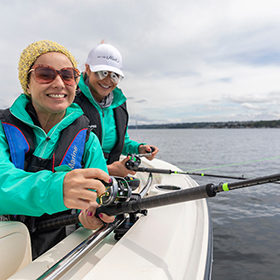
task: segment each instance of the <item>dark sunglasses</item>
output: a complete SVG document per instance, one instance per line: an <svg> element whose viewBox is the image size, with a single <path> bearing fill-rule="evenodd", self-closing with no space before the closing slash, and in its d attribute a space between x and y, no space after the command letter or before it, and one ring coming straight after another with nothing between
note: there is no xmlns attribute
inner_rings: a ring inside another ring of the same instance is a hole
<svg viewBox="0 0 280 280"><path fill-rule="evenodd" d="M80 72L78 69L71 67L66 67L59 70L57 70L50 66L46 65L34 65L28 73L33 72L34 74L35 80L39 83L43 84L47 84L53 82L57 75L59 75L65 84L71 86L76 85L78 81L79 75L80 77Z"/></svg>

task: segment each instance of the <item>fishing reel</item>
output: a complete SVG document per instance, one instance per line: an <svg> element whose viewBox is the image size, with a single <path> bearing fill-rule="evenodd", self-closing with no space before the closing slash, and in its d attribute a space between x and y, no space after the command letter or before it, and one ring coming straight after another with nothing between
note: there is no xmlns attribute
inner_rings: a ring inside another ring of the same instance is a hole
<svg viewBox="0 0 280 280"><path fill-rule="evenodd" d="M121 203L123 203L129 201L131 196L132 192L131 188L128 183L124 178L113 176L115 177L110 176L111 180L111 182L109 183L105 183L103 182L106 188L106 191L102 194L98 196L99 200L99 204L103 206L114 205Z"/></svg>
<svg viewBox="0 0 280 280"><path fill-rule="evenodd" d="M140 157L144 157L149 156L155 151L155 148L152 146L150 146L151 152L148 152L144 154L128 154L129 158L130 157L128 161L125 163L125 167L130 170L137 171L138 171L139 167L141 163L141 161Z"/></svg>
<svg viewBox="0 0 280 280"><path fill-rule="evenodd" d="M128 154L129 158L130 157L128 161L125 163L125 167L130 170L137 171L140 164L141 164L141 160L139 156L135 154Z"/></svg>

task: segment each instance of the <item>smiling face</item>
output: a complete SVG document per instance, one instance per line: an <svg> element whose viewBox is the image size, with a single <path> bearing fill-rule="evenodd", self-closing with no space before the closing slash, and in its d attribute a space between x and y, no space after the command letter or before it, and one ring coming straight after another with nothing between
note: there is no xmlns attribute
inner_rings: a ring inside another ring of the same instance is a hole
<svg viewBox="0 0 280 280"><path fill-rule="evenodd" d="M76 85L69 86L65 84L59 75L56 76L54 80L50 83L46 84L42 84L36 81L34 76L34 72L31 72L30 74L28 86L27 90L31 97L32 103L37 113L40 122L45 119L56 118L58 121L62 119L65 113L66 108L70 106L74 99L75 93ZM35 65L41 64L50 66L57 70L59 70L65 67L73 67L71 62L66 55L58 52L48 52L50 53L43 54L38 57L34 64Z"/></svg>
<svg viewBox="0 0 280 280"><path fill-rule="evenodd" d="M90 66L86 64L86 74L88 75L89 81L89 87L92 94L95 99L99 102L100 102L111 92L116 88L117 84L112 82L112 81L109 74L105 79L100 80L97 74L91 71L89 67Z"/></svg>

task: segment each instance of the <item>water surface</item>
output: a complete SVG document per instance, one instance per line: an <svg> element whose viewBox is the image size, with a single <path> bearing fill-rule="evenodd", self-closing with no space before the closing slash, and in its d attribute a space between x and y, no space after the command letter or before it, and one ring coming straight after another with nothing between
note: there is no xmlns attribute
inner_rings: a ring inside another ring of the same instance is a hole
<svg viewBox="0 0 280 280"><path fill-rule="evenodd" d="M280 184L265 184L217 194L216 197L208 199L213 224L214 236L214 249L213 280L234 280L238 279L271 280L280 279L280 212L279 208L280 196ZM280 129L167 129L145 130L129 130L130 139L155 145L160 149L157 158L167 161L178 166L184 171L250 177L264 176L280 172L280 147L279 143L280 135ZM192 176L199 184L229 182L237 180L208 177Z"/></svg>

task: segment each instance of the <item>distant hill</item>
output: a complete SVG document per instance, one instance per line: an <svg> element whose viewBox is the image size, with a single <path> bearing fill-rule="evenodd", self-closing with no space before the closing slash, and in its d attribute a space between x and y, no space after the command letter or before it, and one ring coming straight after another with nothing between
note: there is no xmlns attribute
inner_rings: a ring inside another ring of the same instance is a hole
<svg viewBox="0 0 280 280"><path fill-rule="evenodd" d="M161 124L137 125L131 125L130 124L129 129L180 129L188 129L193 128L198 129L207 128L211 129L230 128L228 129L235 128L280 128L280 120L272 120L270 121L247 121L241 122L243 121L237 122L238 121L228 122L207 122L185 123L181 123Z"/></svg>

